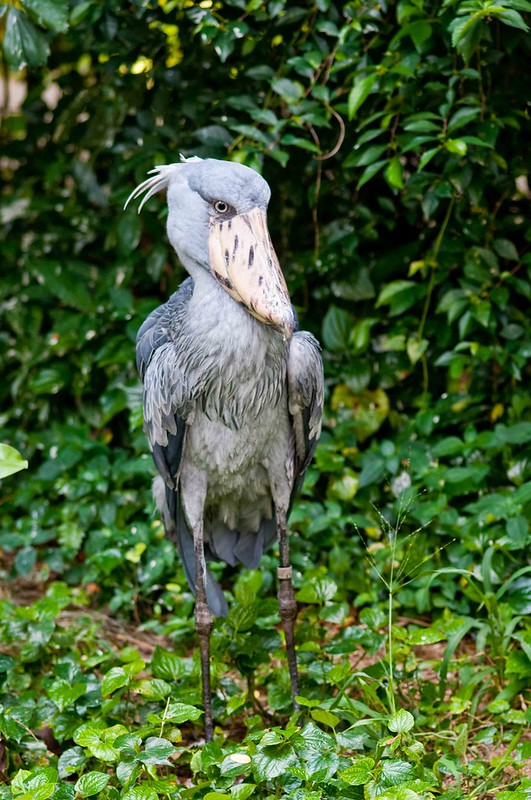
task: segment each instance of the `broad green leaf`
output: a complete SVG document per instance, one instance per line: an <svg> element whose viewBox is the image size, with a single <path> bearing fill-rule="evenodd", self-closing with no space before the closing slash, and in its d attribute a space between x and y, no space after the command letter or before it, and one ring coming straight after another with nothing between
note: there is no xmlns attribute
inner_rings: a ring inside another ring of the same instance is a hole
<svg viewBox="0 0 531 800"><path fill-rule="evenodd" d="M374 306L377 308L383 305L386 305L392 302L396 295L402 292L407 291L418 286L414 282L406 280L396 280L387 284L382 288Z"/></svg>
<svg viewBox="0 0 531 800"><path fill-rule="evenodd" d="M328 310L323 321L322 328L322 337L324 346L329 350L333 352L340 352L347 349L349 333L352 325L352 321L350 315L345 311L331 304Z"/></svg>
<svg viewBox="0 0 531 800"><path fill-rule="evenodd" d="M75 785L75 790L82 798L94 796L105 789L110 779L109 775L105 773L96 771L92 771L84 774L78 780Z"/></svg>
<svg viewBox="0 0 531 800"><path fill-rule="evenodd" d="M114 667L109 670L109 672L103 677L101 689L103 695L108 695L127 685L130 679L122 667Z"/></svg>
<svg viewBox="0 0 531 800"><path fill-rule="evenodd" d="M106 762L113 762L117 760L118 754L112 745L106 738L110 736L109 731L112 733L112 729L106 729L91 723L84 723L74 732L73 737L76 744L88 749L95 757ZM111 737L113 742L116 736Z"/></svg>
<svg viewBox="0 0 531 800"><path fill-rule="evenodd" d="M466 64L469 62L475 49L479 43L483 32L483 18L488 15L488 11L479 10L467 16L455 18L450 24L448 28L451 33L452 39L452 44L464 58Z"/></svg>
<svg viewBox="0 0 531 800"><path fill-rule="evenodd" d="M174 754L175 748L173 744L166 739L157 737L151 737L146 740L144 752L137 755L138 760L146 764L170 764L169 757Z"/></svg>
<svg viewBox="0 0 531 800"><path fill-rule="evenodd" d="M501 20L505 24L516 28L525 32L529 32L529 27L520 14L515 9L500 8L493 5L492 12L492 16L494 16Z"/></svg>
<svg viewBox="0 0 531 800"><path fill-rule="evenodd" d="M406 761L397 759L395 760L390 759L382 761L381 781L387 786L396 786L407 781L412 780L415 776L415 769L414 765Z"/></svg>
<svg viewBox="0 0 531 800"><path fill-rule="evenodd" d="M333 496L344 502L352 500L358 491L359 485L359 477L352 469L346 468L342 474L330 481L329 488L329 493Z"/></svg>
<svg viewBox="0 0 531 800"><path fill-rule="evenodd" d="M58 762L59 774L62 778L73 773L79 773L86 762L87 758L82 747L75 746L62 751Z"/></svg>
<svg viewBox="0 0 531 800"><path fill-rule="evenodd" d="M246 605L235 605L230 608L227 620L228 624L237 632L241 632L249 630L254 624L258 617L259 609L257 603L254 603Z"/></svg>
<svg viewBox="0 0 531 800"><path fill-rule="evenodd" d="M4 478L28 467L28 461L23 459L19 452L14 448L6 444L0 444L0 479Z"/></svg>
<svg viewBox="0 0 531 800"><path fill-rule="evenodd" d="M365 757L359 759L352 765L342 772L341 775L342 780L350 785L357 786L361 786L366 784L372 779L372 771L375 765L374 759L370 757Z"/></svg>
<svg viewBox="0 0 531 800"><path fill-rule="evenodd" d="M181 658L175 653L165 649L158 644L154 650L151 662L151 668L155 677L167 680L175 680L179 678L181 671Z"/></svg>
<svg viewBox="0 0 531 800"><path fill-rule="evenodd" d="M408 338L406 345L406 351L412 365L415 365L420 359L426 351L429 345L429 341L426 339L418 339L416 335Z"/></svg>
<svg viewBox="0 0 531 800"><path fill-rule="evenodd" d="M421 52L426 41L429 40L432 34L432 26L427 20L417 20L406 26L403 30L410 36L414 43L417 50Z"/></svg>
<svg viewBox="0 0 531 800"><path fill-rule="evenodd" d="M60 711L63 711L69 707L86 692L86 683L78 682L72 684L68 681L63 679L56 679L47 692Z"/></svg>
<svg viewBox="0 0 531 800"><path fill-rule="evenodd" d="M140 784L129 789L120 796L120 800L159 800L159 796L155 790L149 786Z"/></svg>
<svg viewBox="0 0 531 800"><path fill-rule="evenodd" d="M372 90L377 78L377 74L375 72L367 75L363 78L356 80L353 87L350 92L348 98L348 115L349 121L353 119L359 109L366 100Z"/></svg>
<svg viewBox="0 0 531 800"><path fill-rule="evenodd" d="M230 795L233 800L246 800L253 795L256 788L257 788L255 784L249 783L243 783L241 784L235 785L230 788Z"/></svg>
<svg viewBox="0 0 531 800"><path fill-rule="evenodd" d="M17 71L26 66L34 67L44 64L50 52L46 36L34 26L22 9L10 6L7 12L7 17L3 43L4 53L7 61L13 70Z"/></svg>
<svg viewBox="0 0 531 800"><path fill-rule="evenodd" d="M288 103L296 103L304 96L304 87L300 82L291 80L286 78L279 78L271 81L271 89L278 94Z"/></svg>
<svg viewBox="0 0 531 800"><path fill-rule="evenodd" d="M448 139L444 142L444 146L449 152L464 156L467 152L467 144L463 140L453 139Z"/></svg>
<svg viewBox="0 0 531 800"><path fill-rule="evenodd" d="M409 731L414 727L415 723L413 715L409 712L403 709L401 709L393 715L389 720L388 724L389 730L395 733L405 733Z"/></svg>
<svg viewBox="0 0 531 800"><path fill-rule="evenodd" d="M21 4L34 15L38 24L57 33L67 30L69 13L69 4L68 0L21 0Z"/></svg>
<svg viewBox="0 0 531 800"><path fill-rule="evenodd" d="M261 748L252 758L253 767L257 780L262 781L268 781L285 773L287 769L298 761L297 756L293 748L288 742L284 744L272 745Z"/></svg>
<svg viewBox="0 0 531 800"><path fill-rule="evenodd" d="M501 238L499 239L494 239L493 246L499 256L508 260L518 261L519 257L518 252L514 244L510 240Z"/></svg>
<svg viewBox="0 0 531 800"><path fill-rule="evenodd" d="M310 714L315 721L324 725L334 728L339 724L340 718L331 712L324 709L319 708L315 708L310 711Z"/></svg>

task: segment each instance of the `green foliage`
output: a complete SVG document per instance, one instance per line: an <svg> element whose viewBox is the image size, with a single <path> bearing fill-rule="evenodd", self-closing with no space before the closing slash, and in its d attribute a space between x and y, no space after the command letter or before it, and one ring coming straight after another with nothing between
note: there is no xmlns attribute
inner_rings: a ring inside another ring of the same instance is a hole
<svg viewBox="0 0 531 800"><path fill-rule="evenodd" d="M22 458L19 452L9 445L0 444L0 479L8 476L28 467L28 462Z"/></svg>
<svg viewBox="0 0 531 800"><path fill-rule="evenodd" d="M402 0L385 3L231 0L226 2L23 0L0 4L6 88L2 113L2 229L0 437L2 477L30 466L2 483L1 569L7 588L0 601L1 798L255 798L488 798L519 800L530 792L529 778L519 775L531 756L524 732L529 725L531 575L528 562L531 510L529 361L531 276L528 167L529 119L522 99L529 97L528 0ZM323 436L290 523L300 615L297 632L302 678L298 712L292 714L274 590L275 552L265 555L260 570L230 577L230 615L212 634L217 741L200 749L189 747L201 738L199 667L193 652L193 601L172 546L153 517L149 483L153 470L141 428L140 391L132 357L140 321L185 277L165 239L163 203L152 201L141 218L121 208L131 189L154 165L177 160L179 152L238 160L260 170L271 184L270 229L303 327L314 331L323 343L328 395Z"/></svg>

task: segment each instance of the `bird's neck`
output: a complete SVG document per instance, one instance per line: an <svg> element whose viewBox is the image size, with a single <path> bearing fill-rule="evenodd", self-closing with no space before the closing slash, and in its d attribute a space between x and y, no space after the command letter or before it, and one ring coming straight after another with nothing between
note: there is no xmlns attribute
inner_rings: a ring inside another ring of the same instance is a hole
<svg viewBox="0 0 531 800"><path fill-rule="evenodd" d="M231 297L208 271L196 265L196 269L187 268L194 281L194 290L188 306L183 332L199 345L204 357L215 357L220 364L235 359L244 362L255 359L258 363L274 354L273 359L284 358L286 345L281 334L255 318L241 305Z"/></svg>

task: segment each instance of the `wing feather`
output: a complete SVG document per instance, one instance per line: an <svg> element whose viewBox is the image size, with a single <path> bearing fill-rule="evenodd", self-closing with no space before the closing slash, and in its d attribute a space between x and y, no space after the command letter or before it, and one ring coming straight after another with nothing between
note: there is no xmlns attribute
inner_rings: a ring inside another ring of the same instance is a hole
<svg viewBox="0 0 531 800"><path fill-rule="evenodd" d="M299 331L293 335L290 345L288 360L288 397L289 411L292 418L294 437L294 482L290 505L291 507L295 495L301 486L305 472L313 456L320 435L324 396L324 375L319 343L309 332Z"/></svg>
<svg viewBox="0 0 531 800"><path fill-rule="evenodd" d="M175 489L182 455L186 426L186 417L190 410L190 399L186 379L178 363L175 338L180 322L193 291L193 280L187 279L168 301L153 311L138 331L136 349L137 367L144 384L143 400L144 408L144 427L157 468L169 488Z"/></svg>

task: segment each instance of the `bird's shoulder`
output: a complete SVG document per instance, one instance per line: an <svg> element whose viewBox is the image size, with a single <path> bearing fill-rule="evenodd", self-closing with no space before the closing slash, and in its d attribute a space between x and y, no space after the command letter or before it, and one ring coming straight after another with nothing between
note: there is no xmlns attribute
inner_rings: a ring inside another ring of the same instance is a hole
<svg viewBox="0 0 531 800"><path fill-rule="evenodd" d="M167 301L155 309L146 319L139 329L136 339L136 364L142 379L155 351L162 346L175 340L193 293L194 284L192 278L188 278L182 283L177 291L171 295Z"/></svg>
<svg viewBox="0 0 531 800"><path fill-rule="evenodd" d="M320 345L317 339L310 333L306 331L296 331L290 341L288 355L288 381L290 406L299 407L305 407L318 400L322 408L324 385L323 365Z"/></svg>

